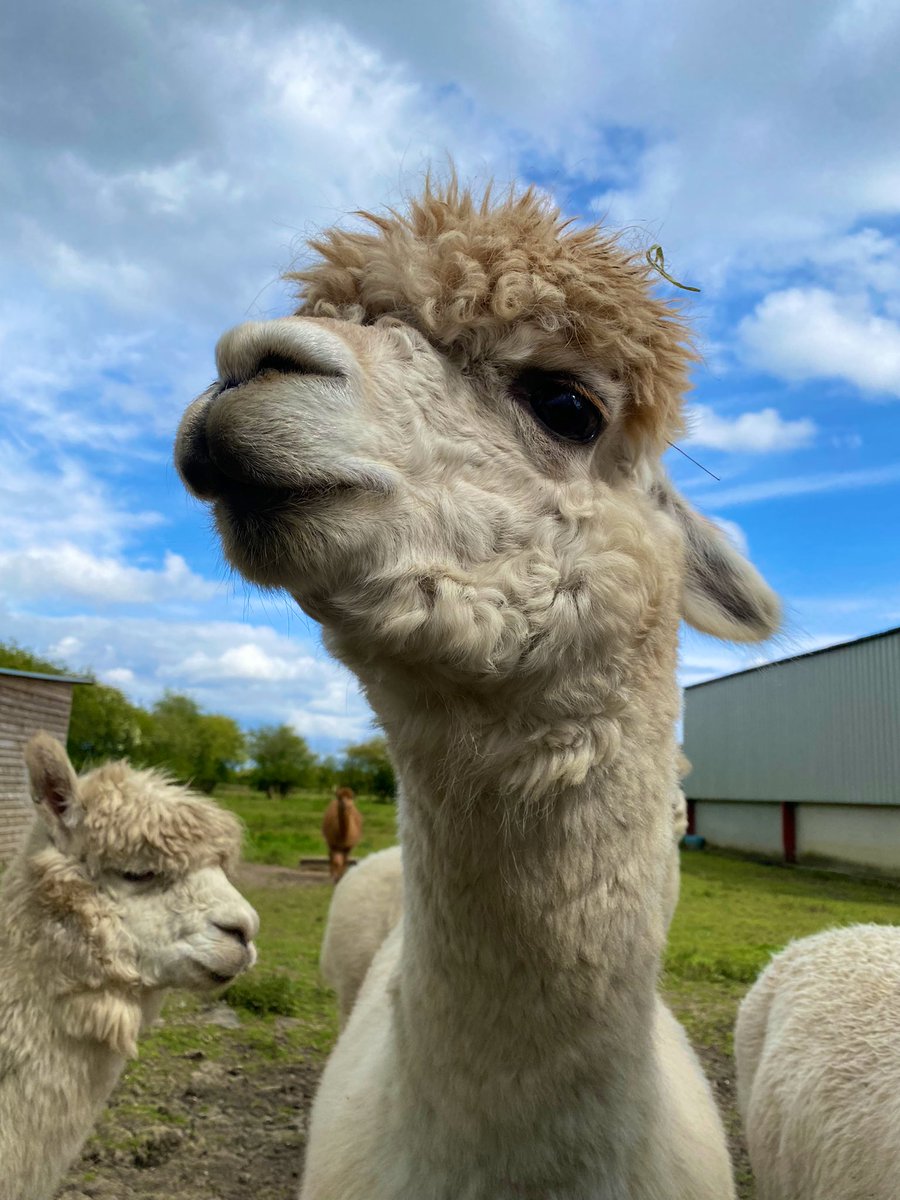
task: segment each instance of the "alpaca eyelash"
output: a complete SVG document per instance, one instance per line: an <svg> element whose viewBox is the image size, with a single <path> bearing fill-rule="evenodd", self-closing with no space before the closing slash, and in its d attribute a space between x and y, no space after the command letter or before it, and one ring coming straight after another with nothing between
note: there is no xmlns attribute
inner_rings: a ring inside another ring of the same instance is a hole
<svg viewBox="0 0 900 1200"><path fill-rule="evenodd" d="M509 388L514 395L527 398L528 391L538 382L542 388L548 389L554 384L561 390L570 390L578 394L594 406L607 424L611 419L610 408L597 391L585 383L578 377L565 372L557 373L536 368L528 368L517 373L510 381Z"/></svg>
<svg viewBox="0 0 900 1200"><path fill-rule="evenodd" d="M599 411L605 422L609 423L611 416L609 408L599 395L576 378L568 376L555 377L555 381L562 387L567 387L583 397Z"/></svg>
<svg viewBox="0 0 900 1200"><path fill-rule="evenodd" d="M115 873L126 882L139 884L142 883L148 883L155 880L159 877L157 872L152 871L140 872L119 871Z"/></svg>

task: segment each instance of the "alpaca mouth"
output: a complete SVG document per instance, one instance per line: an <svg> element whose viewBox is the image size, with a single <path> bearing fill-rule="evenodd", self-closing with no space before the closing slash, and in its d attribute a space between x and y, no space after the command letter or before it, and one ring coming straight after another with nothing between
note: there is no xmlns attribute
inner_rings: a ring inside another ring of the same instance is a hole
<svg viewBox="0 0 900 1200"><path fill-rule="evenodd" d="M230 983L236 978L236 974L224 974L216 972L208 968L204 968L205 972L212 983L216 986L224 986Z"/></svg>
<svg viewBox="0 0 900 1200"><path fill-rule="evenodd" d="M264 518L268 515L275 517L281 515L287 510L294 510L351 490L352 485L336 480L316 480L290 487L267 486L233 481L224 492L217 497L217 501L225 505L232 514L240 516L249 515Z"/></svg>
<svg viewBox="0 0 900 1200"><path fill-rule="evenodd" d="M260 519L273 518L332 497L353 487L349 482L329 477L316 477L281 480L265 477L274 473L267 462L256 463L240 450L220 438L211 443L206 426L207 404L200 416L179 440L177 455L178 469L190 489L198 498L224 507L228 515L239 520L245 517Z"/></svg>

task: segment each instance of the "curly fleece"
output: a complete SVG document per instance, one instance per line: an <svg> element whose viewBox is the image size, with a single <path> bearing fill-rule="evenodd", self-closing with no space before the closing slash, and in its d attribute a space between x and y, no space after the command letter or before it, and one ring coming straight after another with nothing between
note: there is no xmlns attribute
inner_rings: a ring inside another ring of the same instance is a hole
<svg viewBox="0 0 900 1200"><path fill-rule="evenodd" d="M626 423L657 450L682 431L681 406L693 353L689 333L673 305L655 297L650 288L652 271L646 262L598 226L574 227L551 202L532 188L494 199L489 188L480 202L454 179L441 188L427 182L422 197L410 201L407 212L359 213L375 231L333 229L309 244L320 260L286 276L300 284L298 314L349 317L366 322L389 316L404 321L445 352L457 352L471 361L487 357L506 334L524 322L575 341L580 352L623 385L627 403Z"/></svg>

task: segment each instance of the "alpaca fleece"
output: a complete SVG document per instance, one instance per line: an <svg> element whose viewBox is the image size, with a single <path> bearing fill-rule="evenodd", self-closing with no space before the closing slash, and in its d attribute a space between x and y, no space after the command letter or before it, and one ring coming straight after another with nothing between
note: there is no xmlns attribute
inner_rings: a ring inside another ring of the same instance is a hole
<svg viewBox="0 0 900 1200"><path fill-rule="evenodd" d="M773 958L740 1006L735 1032L738 1096L760 1200L896 1200L900 1186L900 929L890 926L862 925L828 931L793 943Z"/></svg>
<svg viewBox="0 0 900 1200"><path fill-rule="evenodd" d="M217 345L218 382L188 408L179 431L175 457L185 483L211 507L226 556L250 581L286 592L321 625L327 647L356 674L388 739L398 781L404 915L377 951L325 1071L313 1109L301 1196L308 1200L724 1200L734 1195L725 1139L710 1091L682 1031L655 992L676 880L671 875L678 627L682 617L714 636L758 641L778 627L779 604L757 572L671 486L658 459L679 428L691 350L681 319L649 287L648 268L604 230L574 228L533 191L477 200L453 182L426 190L403 213L369 214L369 230L334 230L313 245L316 260L295 273L302 299L296 315L231 329ZM537 406L537 381L565 398L573 389L596 410L591 436L579 441L547 425Z"/></svg>
<svg viewBox="0 0 900 1200"><path fill-rule="evenodd" d="M77 779L61 746L47 735L37 735L26 750L37 816L26 842L3 876L0 896L0 1200L46 1200L83 1143L129 1057L136 1054L138 1034L157 1015L166 987L180 986L204 991L236 974L255 960L256 915L222 873L237 861L241 832L234 817L155 771L139 771L122 762L107 764Z"/></svg>

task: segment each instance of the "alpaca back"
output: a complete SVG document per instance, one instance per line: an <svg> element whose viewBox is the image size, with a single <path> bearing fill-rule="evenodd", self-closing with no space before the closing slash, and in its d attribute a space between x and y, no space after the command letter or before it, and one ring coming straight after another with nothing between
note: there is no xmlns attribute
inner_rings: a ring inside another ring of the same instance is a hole
<svg viewBox="0 0 900 1200"><path fill-rule="evenodd" d="M900 928L870 925L836 929L790 944L764 971L740 1006L735 1033L738 1096L760 1200L895 1200L900 1192Z"/></svg>
<svg viewBox="0 0 900 1200"><path fill-rule="evenodd" d="M367 856L341 880L332 896L321 952L321 969L326 980L337 994L341 1025L346 1023L369 967L377 951L402 914L403 904L403 884L401 850L398 845Z"/></svg>

